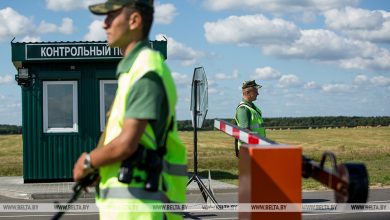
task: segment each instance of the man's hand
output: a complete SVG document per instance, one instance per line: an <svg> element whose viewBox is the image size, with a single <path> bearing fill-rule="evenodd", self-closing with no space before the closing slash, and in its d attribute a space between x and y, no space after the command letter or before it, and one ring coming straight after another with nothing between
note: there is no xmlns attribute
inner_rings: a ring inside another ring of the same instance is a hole
<svg viewBox="0 0 390 220"><path fill-rule="evenodd" d="M86 157L86 153L84 152L78 159L74 166L73 171L73 178L75 182L79 181L86 176L92 172L93 171L84 169L84 161Z"/></svg>

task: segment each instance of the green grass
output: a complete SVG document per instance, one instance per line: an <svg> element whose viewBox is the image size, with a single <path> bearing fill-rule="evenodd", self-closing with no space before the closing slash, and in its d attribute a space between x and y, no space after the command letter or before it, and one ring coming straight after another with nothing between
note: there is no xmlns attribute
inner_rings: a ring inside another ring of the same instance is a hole
<svg viewBox="0 0 390 220"><path fill-rule="evenodd" d="M273 130L267 131L267 137L280 143L301 146L304 155L319 162L324 151L332 151L336 156L338 163L349 162L357 162L366 164L368 172L371 186L379 186L390 185L390 127L377 127L373 128L312 129L288 130ZM208 170L211 170L211 178L234 184L238 184L238 161L234 155L234 151L233 138L219 131L210 131L208 132L198 132L198 169L201 176L207 177ZM189 170L193 171L193 132L181 132L180 136L186 144L188 148ZM326 188L313 179L303 179L302 186L304 190L324 189Z"/></svg>
<svg viewBox="0 0 390 220"><path fill-rule="evenodd" d="M21 135L0 135L0 176L21 176L22 174L22 140Z"/></svg>
<svg viewBox="0 0 390 220"><path fill-rule="evenodd" d="M354 128L332 129L292 130L269 130L267 134L269 138L280 143L302 146L303 154L319 162L323 151L331 151L336 155L338 163L347 162L360 162L365 163L369 174L370 182L370 186L379 186L390 185L390 127L379 127L375 128ZM238 160L235 156L233 138L219 131L200 131L198 134L198 171L201 176L207 177L210 169L212 178L218 180L234 184L238 184ZM0 176L7 176L22 175L22 147L21 135L0 135ZM187 146L188 150L189 171L193 171L193 132L180 132L180 136ZM314 180L310 179L303 179L303 190L322 189L326 188Z"/></svg>

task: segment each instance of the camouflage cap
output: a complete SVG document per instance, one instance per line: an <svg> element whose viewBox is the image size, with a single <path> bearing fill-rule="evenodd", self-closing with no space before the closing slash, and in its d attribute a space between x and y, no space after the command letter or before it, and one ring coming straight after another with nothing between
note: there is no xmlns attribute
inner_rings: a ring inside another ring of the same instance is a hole
<svg viewBox="0 0 390 220"><path fill-rule="evenodd" d="M99 15L104 15L109 13L110 12L120 9L126 5L133 3L147 6L151 8L153 8L153 0L108 0L104 3L103 3L92 5L89 6L89 10L94 14Z"/></svg>
<svg viewBox="0 0 390 220"><path fill-rule="evenodd" d="M261 85L256 84L255 80L251 80L247 81L244 81L242 85L242 89L244 89L252 87L256 87L258 89L262 87Z"/></svg>

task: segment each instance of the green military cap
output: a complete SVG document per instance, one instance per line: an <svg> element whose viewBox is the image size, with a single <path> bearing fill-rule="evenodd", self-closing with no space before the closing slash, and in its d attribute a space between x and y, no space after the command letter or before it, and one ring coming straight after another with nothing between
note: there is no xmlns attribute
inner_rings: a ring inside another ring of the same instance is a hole
<svg viewBox="0 0 390 220"><path fill-rule="evenodd" d="M256 80L247 80L249 81L244 81L242 85L242 89L251 88L249 87L254 87L258 89L262 87L262 86L257 84L255 81Z"/></svg>
<svg viewBox="0 0 390 220"><path fill-rule="evenodd" d="M148 6L148 7L153 8L153 0L107 0L106 2L89 6L89 10L94 14L99 15L109 14L107 13L120 9L125 6L132 3Z"/></svg>

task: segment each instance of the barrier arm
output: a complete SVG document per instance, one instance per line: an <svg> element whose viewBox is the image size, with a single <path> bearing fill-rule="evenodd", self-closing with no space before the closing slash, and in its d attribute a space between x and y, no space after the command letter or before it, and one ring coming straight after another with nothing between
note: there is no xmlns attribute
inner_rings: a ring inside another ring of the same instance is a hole
<svg viewBox="0 0 390 220"><path fill-rule="evenodd" d="M335 191L335 200L339 203L366 203L368 196L368 189L369 185L367 169L363 163L342 163L338 165L337 164L335 155L331 152L325 151L322 156L321 162L319 163L303 155L302 156L302 177L307 178L311 177L312 178ZM278 143L267 138L262 137L250 131L250 130L241 128L226 121L221 119L214 119L214 127L219 130L241 141L250 145L265 146L279 145ZM328 157L330 159L332 170L328 169L324 165Z"/></svg>

